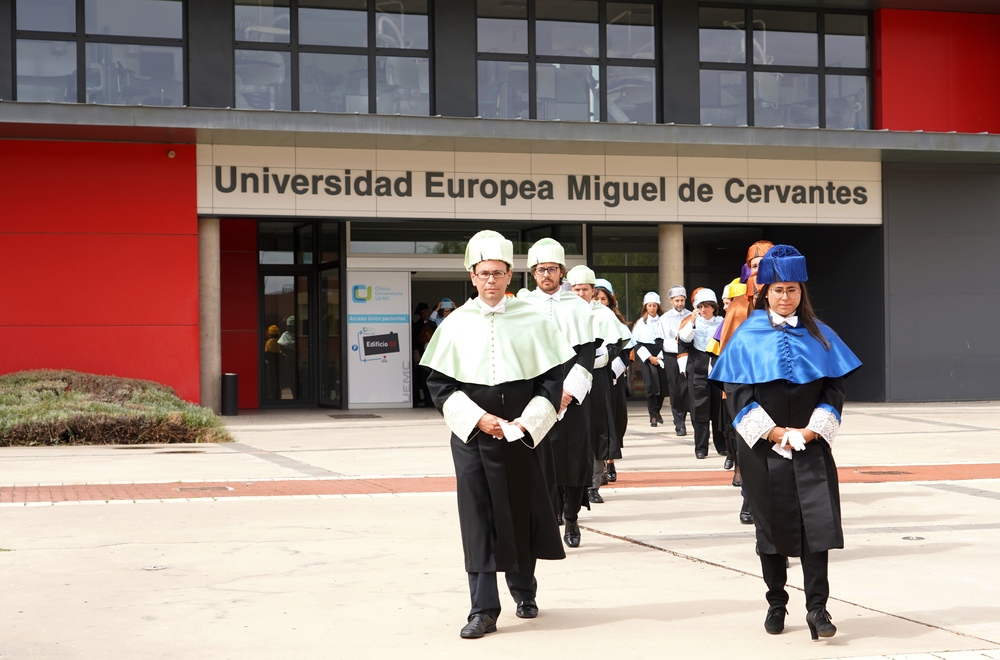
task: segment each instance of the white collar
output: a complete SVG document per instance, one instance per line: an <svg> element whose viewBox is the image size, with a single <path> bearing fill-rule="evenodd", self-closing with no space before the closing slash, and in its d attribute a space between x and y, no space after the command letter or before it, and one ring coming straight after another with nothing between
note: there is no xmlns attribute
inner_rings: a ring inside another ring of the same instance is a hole
<svg viewBox="0 0 1000 660"><path fill-rule="evenodd" d="M555 292L551 294L547 294L539 289L536 290L544 297L552 299L555 302L560 302L561 298L562 288L557 288Z"/></svg>
<svg viewBox="0 0 1000 660"><path fill-rule="evenodd" d="M478 296L475 300L478 305L483 316L493 313L501 314L505 312L506 297L498 302L496 306L491 307L480 298Z"/></svg>
<svg viewBox="0 0 1000 660"><path fill-rule="evenodd" d="M792 327L797 327L798 323L798 317L794 314L784 317L771 310L769 310L771 320L773 325L778 326L786 324Z"/></svg>

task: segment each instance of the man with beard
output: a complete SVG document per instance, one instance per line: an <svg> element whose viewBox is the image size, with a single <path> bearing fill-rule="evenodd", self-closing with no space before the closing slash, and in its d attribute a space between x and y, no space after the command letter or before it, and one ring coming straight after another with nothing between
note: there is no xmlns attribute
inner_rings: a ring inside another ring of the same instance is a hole
<svg viewBox="0 0 1000 660"><path fill-rule="evenodd" d="M555 422L563 394L564 365L576 355L551 322L529 304L504 296L512 277L513 243L494 231L480 231L469 240L464 264L479 295L449 315L430 341L420 364L430 370L427 381L432 398L452 433L451 446L456 473L459 517L472 606L460 637L477 639L495 631L501 608L495 572L503 570L509 590L517 605L518 618L537 617L535 559L563 559L564 555L539 452L534 451Z"/></svg>
<svg viewBox="0 0 1000 660"><path fill-rule="evenodd" d="M687 434L685 419L689 406L688 384L677 361L679 350L677 338L682 321L693 314L685 308L686 298L686 289L682 286L674 286L668 290L669 309L662 314L660 321L663 338L664 369L669 392L669 399L676 435L681 437Z"/></svg>
<svg viewBox="0 0 1000 660"><path fill-rule="evenodd" d="M561 290L561 282L566 273L564 248L554 239L545 238L536 242L528 251L527 264L539 286L523 299L534 305L556 324L562 336L573 348L576 354L565 377L560 405L560 419L546 438L551 448L553 485L558 489L553 498L557 513L561 513L565 521L564 540L569 547L580 547L578 515L591 482L594 456L590 440L590 406L583 404L591 388L596 349L589 305L572 293Z"/></svg>

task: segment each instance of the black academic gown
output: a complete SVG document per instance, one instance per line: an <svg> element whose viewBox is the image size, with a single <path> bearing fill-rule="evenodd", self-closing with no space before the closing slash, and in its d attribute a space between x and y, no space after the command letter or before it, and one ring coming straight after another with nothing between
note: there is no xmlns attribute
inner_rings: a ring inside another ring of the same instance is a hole
<svg viewBox="0 0 1000 660"><path fill-rule="evenodd" d="M761 553L801 557L803 537L812 553L844 547L837 471L829 444L821 438L807 444L804 451L793 451L792 461L782 457L773 451L771 442L759 439L752 448L741 438L737 438L740 466L744 490L753 510L758 545ZM782 380L753 385L726 383L725 389L731 414L735 417L751 402L757 402L779 427L806 428L816 405L826 404L841 412L845 398L844 377L825 378L799 385Z"/></svg>
<svg viewBox="0 0 1000 660"><path fill-rule="evenodd" d="M530 559L563 559L565 555L543 471L540 453L529 446L533 441L528 435L521 441L497 440L476 428L467 443L452 433L451 446L456 472L459 516L467 572L522 572L530 566ZM460 390L485 411L506 420L516 419L534 396L545 396L557 410L561 397L565 367L560 365L531 380L516 381L492 386L463 383L432 369L427 380L433 402L439 410L455 391Z"/></svg>
<svg viewBox="0 0 1000 660"><path fill-rule="evenodd" d="M552 464L553 486L582 487L590 487L592 480L594 455L591 440L591 406L587 396L582 404L574 399L569 405L563 418L554 425L545 440L551 453ZM593 374L596 351L595 342L573 346L577 356L565 365L566 374L574 365L579 364Z"/></svg>
<svg viewBox="0 0 1000 660"><path fill-rule="evenodd" d="M613 403L615 420L614 424L615 434L612 439L611 458L621 458L624 436L627 430L628 420L627 400L630 393L629 378L631 361L628 356L630 351L622 350L619 356L624 362L626 368L613 387Z"/></svg>
<svg viewBox="0 0 1000 660"><path fill-rule="evenodd" d="M618 433L615 409L615 394L614 375L611 364L621 351L620 345L608 346L608 363L603 367L594 369L592 388L589 397L591 399L594 452L595 459L599 461L621 458L621 437Z"/></svg>

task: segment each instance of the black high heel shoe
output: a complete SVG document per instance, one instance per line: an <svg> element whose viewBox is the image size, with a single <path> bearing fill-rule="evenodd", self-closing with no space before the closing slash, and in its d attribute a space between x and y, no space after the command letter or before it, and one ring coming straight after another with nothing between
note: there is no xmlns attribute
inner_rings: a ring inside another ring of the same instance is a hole
<svg viewBox="0 0 1000 660"><path fill-rule="evenodd" d="M768 610L765 618L764 627L766 632L773 635L780 634L784 629L785 616L787 615L787 609L782 605L771 605Z"/></svg>
<svg viewBox="0 0 1000 660"><path fill-rule="evenodd" d="M806 621L809 628L812 640L816 640L820 637L826 638L833 637L837 630L836 626L832 624L830 614L822 607L810 611L807 615Z"/></svg>

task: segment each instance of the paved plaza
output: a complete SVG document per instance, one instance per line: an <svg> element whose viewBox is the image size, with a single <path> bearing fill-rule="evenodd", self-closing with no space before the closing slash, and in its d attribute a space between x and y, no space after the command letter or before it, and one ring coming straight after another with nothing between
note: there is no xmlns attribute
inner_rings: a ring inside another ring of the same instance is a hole
<svg viewBox="0 0 1000 660"><path fill-rule="evenodd" d="M812 642L805 624L801 572L794 558L789 575L791 599L785 633L768 636L761 625L767 608L751 528L738 522L739 494L718 456L695 460L692 437L677 438L668 427L649 428L642 404L634 405L618 482L601 490L606 502L581 513L582 545L561 562L538 562L540 617L521 621L507 601L496 632L479 641L458 638L468 607L447 428L434 410L259 412L226 419L236 441L226 445L165 445L0 449L0 659L249 658L726 658L782 660L809 658L1000 658L1000 403L848 404L834 450L840 467L846 549L831 552L831 615L839 630L834 638Z"/></svg>

